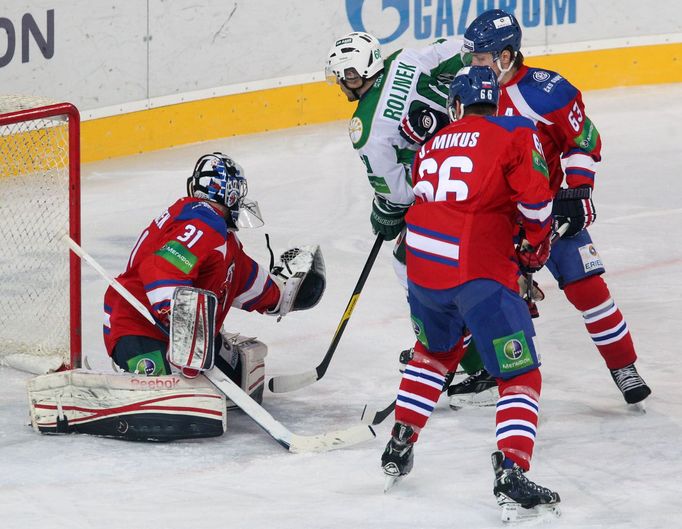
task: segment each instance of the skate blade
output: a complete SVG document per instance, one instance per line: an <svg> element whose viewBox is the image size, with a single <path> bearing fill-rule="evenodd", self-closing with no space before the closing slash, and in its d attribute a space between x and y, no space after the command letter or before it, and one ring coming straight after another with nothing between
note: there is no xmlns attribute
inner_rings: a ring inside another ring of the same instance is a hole
<svg viewBox="0 0 682 529"><path fill-rule="evenodd" d="M499 397L498 388L495 386L479 393L458 395L451 396L449 406L454 410L458 410L465 407L488 407L495 406Z"/></svg>
<svg viewBox="0 0 682 529"><path fill-rule="evenodd" d="M385 475L384 488L384 493L386 493L390 491L402 478L402 476L399 476Z"/></svg>
<svg viewBox="0 0 682 529"><path fill-rule="evenodd" d="M640 401L640 402L632 404L628 404L628 409L634 412L641 414L646 414L647 410L646 409L646 405L645 400Z"/></svg>
<svg viewBox="0 0 682 529"><path fill-rule="evenodd" d="M532 525L549 522L561 516L561 511L558 504L546 504L540 505L530 508L523 508L520 504L513 502L501 504L501 521L507 524L517 524Z"/></svg>

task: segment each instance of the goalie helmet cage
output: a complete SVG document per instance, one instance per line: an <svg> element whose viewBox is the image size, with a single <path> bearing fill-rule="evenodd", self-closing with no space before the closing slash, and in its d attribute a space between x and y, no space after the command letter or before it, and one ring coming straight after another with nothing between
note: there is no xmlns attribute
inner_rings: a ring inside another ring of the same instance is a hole
<svg viewBox="0 0 682 529"><path fill-rule="evenodd" d="M65 234L80 244L80 116L76 107L68 103L56 103L36 97L0 95L0 232L2 236L2 248L0 252L0 364L35 373L43 373L64 368L75 368L81 366L81 290L80 259L68 249Z"/></svg>

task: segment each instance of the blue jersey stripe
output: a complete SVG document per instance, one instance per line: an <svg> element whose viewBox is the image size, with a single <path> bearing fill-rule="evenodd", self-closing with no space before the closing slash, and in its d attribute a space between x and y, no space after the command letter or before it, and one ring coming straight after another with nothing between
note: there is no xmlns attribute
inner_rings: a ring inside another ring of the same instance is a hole
<svg viewBox="0 0 682 529"><path fill-rule="evenodd" d="M398 403L405 402L403 403L408 403L425 410L431 412L433 411L434 407L426 404L415 399L412 399L402 395L398 395L396 399Z"/></svg>
<svg viewBox="0 0 682 529"><path fill-rule="evenodd" d="M172 279L161 279L148 284L144 284L144 289L147 291L160 287L177 286L192 286L192 280Z"/></svg>
<svg viewBox="0 0 682 529"><path fill-rule="evenodd" d="M621 326L618 327L618 329L610 334L598 337L597 338L593 337L593 342L598 343L602 341L608 340L615 337L626 329L627 325L624 321Z"/></svg>
<svg viewBox="0 0 682 529"><path fill-rule="evenodd" d="M429 381L442 385L444 383L443 379L438 378L424 373L419 371L416 371L408 366L405 370L405 372L417 378L422 378Z"/></svg>
<svg viewBox="0 0 682 529"><path fill-rule="evenodd" d="M530 406L537 411L539 410L538 405L527 399L524 399L520 397L507 399L503 401L498 401L496 406L499 407L504 405L513 404L525 404Z"/></svg>
<svg viewBox="0 0 682 529"><path fill-rule="evenodd" d="M460 239L456 237L432 230L423 227L408 223L407 228L412 232L416 234L422 235L439 240L440 240L457 244L460 242Z"/></svg>
<svg viewBox="0 0 682 529"><path fill-rule="evenodd" d="M422 251L417 250L411 247L407 246L406 248L408 252L419 258L439 263L447 266L458 267L460 261L452 259L427 253Z"/></svg>

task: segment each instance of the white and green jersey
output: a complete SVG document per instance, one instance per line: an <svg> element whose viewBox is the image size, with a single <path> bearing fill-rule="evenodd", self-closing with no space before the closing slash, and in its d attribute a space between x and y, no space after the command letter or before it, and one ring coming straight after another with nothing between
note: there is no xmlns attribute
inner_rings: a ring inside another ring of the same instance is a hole
<svg viewBox="0 0 682 529"><path fill-rule="evenodd" d="M383 72L369 90L361 98L349 125L350 139L366 167L368 178L376 193L382 196L395 205L410 205L414 199L411 183L411 164L417 147L410 144L399 134L399 125L403 117L411 111L428 106L444 113L448 95L449 82L463 65L459 54L462 44L461 39L446 39L420 49L405 49L397 51L385 59Z"/></svg>

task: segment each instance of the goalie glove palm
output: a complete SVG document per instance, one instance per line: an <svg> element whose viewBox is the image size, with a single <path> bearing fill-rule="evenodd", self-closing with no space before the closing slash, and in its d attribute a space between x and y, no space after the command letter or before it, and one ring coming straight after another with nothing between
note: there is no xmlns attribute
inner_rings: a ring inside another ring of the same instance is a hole
<svg viewBox="0 0 682 529"><path fill-rule="evenodd" d="M323 295L326 285L325 265L321 250L318 245L293 248L282 253L277 263L272 267L271 274L280 281L281 296L277 307L268 313L282 317L292 311L303 310L311 308L317 304Z"/></svg>
<svg viewBox="0 0 682 529"><path fill-rule="evenodd" d="M552 215L553 214L556 226L560 226L566 223L569 225L564 235L566 237L572 237L576 235L593 224L596 219L596 211L591 196L593 191L588 185L575 188L564 188L559 190L554 199Z"/></svg>
<svg viewBox="0 0 682 529"><path fill-rule="evenodd" d="M427 107L413 111L404 116L399 126L399 131L402 137L411 144L416 145L422 145L432 138L440 129L450 122L446 114Z"/></svg>

